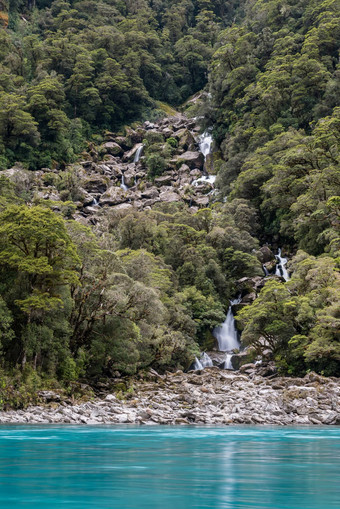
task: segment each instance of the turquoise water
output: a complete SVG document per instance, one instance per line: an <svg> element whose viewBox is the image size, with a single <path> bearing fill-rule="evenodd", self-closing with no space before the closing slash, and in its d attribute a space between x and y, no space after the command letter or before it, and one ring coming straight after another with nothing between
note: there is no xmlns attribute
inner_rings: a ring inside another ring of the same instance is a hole
<svg viewBox="0 0 340 509"><path fill-rule="evenodd" d="M340 509L340 427L309 428L249 427L92 427L70 426L0 426L0 508L61 508L168 509L215 508L244 509Z"/></svg>

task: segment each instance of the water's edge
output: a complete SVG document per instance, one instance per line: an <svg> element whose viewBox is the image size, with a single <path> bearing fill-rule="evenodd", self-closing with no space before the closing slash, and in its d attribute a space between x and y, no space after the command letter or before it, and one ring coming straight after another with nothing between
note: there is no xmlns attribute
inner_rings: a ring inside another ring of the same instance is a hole
<svg viewBox="0 0 340 509"><path fill-rule="evenodd" d="M327 378L311 373L302 378L266 378L258 376L247 376L233 371L223 371L212 367L200 372L165 374L149 373L145 379L136 381L125 396L109 394L104 398L73 405L53 401L53 393L48 405L30 407L25 410L0 412L0 424L84 424L88 425L115 424L174 425L237 425L241 424L258 425L340 425L340 386L339 379Z"/></svg>

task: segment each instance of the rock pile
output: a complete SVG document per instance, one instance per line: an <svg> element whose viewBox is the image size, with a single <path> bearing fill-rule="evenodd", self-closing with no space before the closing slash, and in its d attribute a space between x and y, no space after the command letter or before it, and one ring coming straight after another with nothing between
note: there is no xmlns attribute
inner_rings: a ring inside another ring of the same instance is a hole
<svg viewBox="0 0 340 509"><path fill-rule="evenodd" d="M204 173L205 158L199 149L199 129L194 120L181 116L162 119L157 123L146 122L136 129L126 128L126 136L119 136L109 132L105 134L106 141L98 147L92 147L85 153L83 162L69 166L65 169L73 174L73 181L70 185L75 187L72 198L77 208L74 218L84 223L93 223L100 210L108 208L116 210L146 210L161 202L176 202L183 201L192 207L193 212L208 205L212 198L214 187L213 179L198 180ZM59 170L51 170L47 168L36 172L28 172L20 168L13 168L0 173L13 180L22 182L22 186L31 190L38 199L61 201L69 200L68 190L59 192L54 180L58 178ZM173 157L166 161L166 168L160 175L152 180L148 176L148 172L142 150L143 140L153 134L165 143L170 137L175 147Z"/></svg>
<svg viewBox="0 0 340 509"><path fill-rule="evenodd" d="M44 406L32 407L19 411L0 412L0 423L61 423L94 425L99 424L143 424L148 425L165 424L169 425L188 424L199 424L230 425L234 424L311 425L340 425L340 390L339 379L327 378L311 373L304 378L261 377L253 373L249 375L228 371L222 371L214 367L200 372L193 372L186 374L180 372L161 375L152 370L141 380L135 381L125 396L110 394L100 400L91 401L72 406L65 403L54 402Z"/></svg>

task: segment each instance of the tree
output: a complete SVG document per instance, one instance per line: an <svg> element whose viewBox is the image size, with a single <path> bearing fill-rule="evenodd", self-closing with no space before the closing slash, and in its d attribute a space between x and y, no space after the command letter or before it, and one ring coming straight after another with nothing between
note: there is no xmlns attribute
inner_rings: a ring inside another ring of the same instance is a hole
<svg viewBox="0 0 340 509"><path fill-rule="evenodd" d="M33 323L43 325L45 316L65 306L64 288L72 283L76 284L78 280L77 269L79 262L75 247L68 235L64 221L50 210L39 206L35 207L23 206L10 206L0 214L0 267L11 271L13 284L20 290L20 297L10 304L18 309L26 318L21 317L22 322L31 330ZM24 345L22 353L22 361L24 365L28 356Z"/></svg>

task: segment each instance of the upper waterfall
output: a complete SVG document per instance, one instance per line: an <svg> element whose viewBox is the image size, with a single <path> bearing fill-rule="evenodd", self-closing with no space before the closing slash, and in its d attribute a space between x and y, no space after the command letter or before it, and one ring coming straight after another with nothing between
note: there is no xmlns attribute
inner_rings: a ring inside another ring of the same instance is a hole
<svg viewBox="0 0 340 509"><path fill-rule="evenodd" d="M278 250L278 254L276 255L277 263L275 275L282 277L287 281L291 278L290 277L286 268L287 260L286 258L282 257L282 252L280 248Z"/></svg>
<svg viewBox="0 0 340 509"><path fill-rule="evenodd" d="M211 149L213 141L213 138L211 134L207 131L206 131L200 136L199 143L199 147L205 158L211 153Z"/></svg>
<svg viewBox="0 0 340 509"><path fill-rule="evenodd" d="M132 162L137 163L141 160L140 159L144 146L142 144L137 150L134 157L134 161Z"/></svg>

